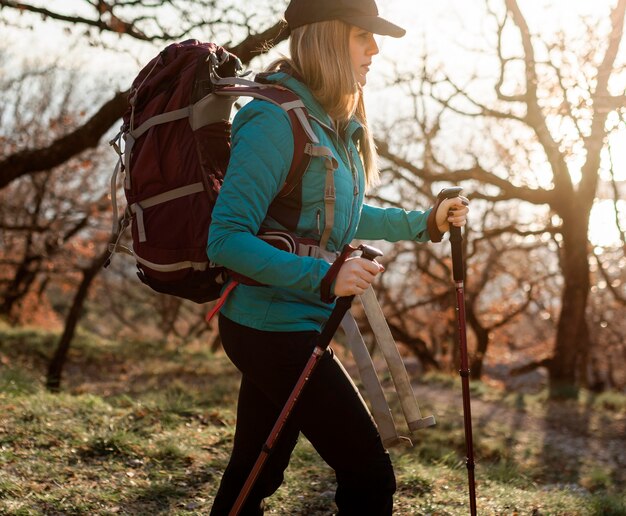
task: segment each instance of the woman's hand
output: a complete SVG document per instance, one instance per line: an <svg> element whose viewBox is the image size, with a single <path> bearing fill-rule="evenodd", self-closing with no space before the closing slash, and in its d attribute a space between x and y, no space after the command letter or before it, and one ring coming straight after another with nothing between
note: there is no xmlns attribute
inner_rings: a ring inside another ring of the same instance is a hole
<svg viewBox="0 0 626 516"><path fill-rule="evenodd" d="M378 274L384 271L384 267L377 262L358 257L353 257L346 260L339 270L334 285L334 295L340 297L363 294Z"/></svg>
<svg viewBox="0 0 626 516"><path fill-rule="evenodd" d="M450 224L460 227L464 226L467 221L467 213L470 211L468 207L469 203L468 199L462 196L449 199L445 199L439 204L436 215L436 224L441 233L447 232L450 228Z"/></svg>

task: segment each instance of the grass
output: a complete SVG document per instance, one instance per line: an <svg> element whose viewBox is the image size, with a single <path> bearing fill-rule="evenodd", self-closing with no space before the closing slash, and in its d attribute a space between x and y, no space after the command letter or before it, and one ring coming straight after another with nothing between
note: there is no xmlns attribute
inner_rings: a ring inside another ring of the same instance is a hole
<svg viewBox="0 0 626 516"><path fill-rule="evenodd" d="M143 343L110 343L82 336L71 351L63 393L53 395L43 390L42 374L56 336L39 331L0 329L0 514L16 515L207 514L227 461L234 430L238 374L222 354L213 356L201 348L168 349ZM545 437L492 414L479 414L475 419L475 455L479 514L508 515L626 515L623 474L589 454L570 465L559 449L546 447ZM437 427L420 431L412 448L391 449L398 484L394 513L401 515L467 515L467 480L464 433L458 406L452 404L424 410L437 413ZM310 515L334 514L334 474L320 459L306 438L301 439L294 453L284 484L268 501L267 514ZM624 414L623 397L612 393L582 397L576 402L553 406L546 412L546 398L506 394L473 384L472 399L488 401L498 410L548 419L555 408L572 417L584 415L601 423L609 414ZM459 381L440 375L428 379L429 387L440 393L458 392Z"/></svg>

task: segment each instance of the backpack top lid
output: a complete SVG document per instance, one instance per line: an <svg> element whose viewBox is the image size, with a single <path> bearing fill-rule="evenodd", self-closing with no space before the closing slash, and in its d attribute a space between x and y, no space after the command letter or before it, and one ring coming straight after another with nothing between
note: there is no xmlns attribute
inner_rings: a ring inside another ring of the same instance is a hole
<svg viewBox="0 0 626 516"><path fill-rule="evenodd" d="M234 77L242 67L238 58L221 47L213 43L203 43L193 39L182 42L170 44L157 55L139 72L130 89L128 108L123 117L126 128L136 128L152 116L168 111L167 106L174 103L189 105L214 92L216 87L211 79L211 72L214 70L218 77ZM155 108L144 111L148 103ZM172 99L174 92L178 98Z"/></svg>

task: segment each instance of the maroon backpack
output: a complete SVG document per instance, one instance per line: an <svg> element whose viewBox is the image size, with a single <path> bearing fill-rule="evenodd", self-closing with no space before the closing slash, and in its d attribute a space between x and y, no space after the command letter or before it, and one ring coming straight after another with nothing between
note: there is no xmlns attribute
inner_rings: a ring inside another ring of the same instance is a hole
<svg viewBox="0 0 626 516"><path fill-rule="evenodd" d="M269 101L284 108L289 115L294 135L294 157L285 185L270 207L269 213L285 227L294 230L299 215L301 180L311 158L307 145L316 140L308 121L308 114L300 98L290 90L277 86L249 81L239 76L241 64L236 57L217 45L190 40L166 48L143 68L132 85L121 131L111 143L120 157L111 181L116 243L109 246L112 252L126 252L135 257L140 280L156 291L202 303L217 299L226 278L224 268L208 262L206 250L211 214L227 169L230 153L230 117L233 104L239 96L251 96ZM121 170L124 175L124 189L128 205L119 223L115 193L117 176ZM120 245L120 238L129 224L132 232L132 250Z"/></svg>

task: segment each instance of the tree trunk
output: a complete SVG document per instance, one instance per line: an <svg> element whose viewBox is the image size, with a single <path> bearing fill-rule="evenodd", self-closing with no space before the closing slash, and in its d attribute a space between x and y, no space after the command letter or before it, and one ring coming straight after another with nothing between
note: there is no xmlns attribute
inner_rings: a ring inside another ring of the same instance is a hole
<svg viewBox="0 0 626 516"><path fill-rule="evenodd" d="M13 308L26 296L34 282L39 272L41 261L41 256L34 257L25 257L15 273L4 294L4 298L0 304L0 315L4 316L14 324L16 318L12 318Z"/></svg>
<svg viewBox="0 0 626 516"><path fill-rule="evenodd" d="M578 396L578 388L586 380L579 375L588 357L590 342L586 316L587 301L590 288L590 273L588 259L588 244L587 233L590 209L586 210L584 206L578 206L571 219L563 222L562 269L564 281L561 303L561 312L559 317L554 354L549 364L549 389L551 398L569 398Z"/></svg>
<svg viewBox="0 0 626 516"><path fill-rule="evenodd" d="M46 383L47 389L53 392L58 392L60 388L63 369L66 362L71 343L77 326L82 314L82 310L91 285L93 281L102 268L109 254L108 250L106 247L104 251L100 256L96 257L89 267L83 270L83 277L74 297L71 307L66 319L63 333L59 341L54 355L49 365Z"/></svg>

